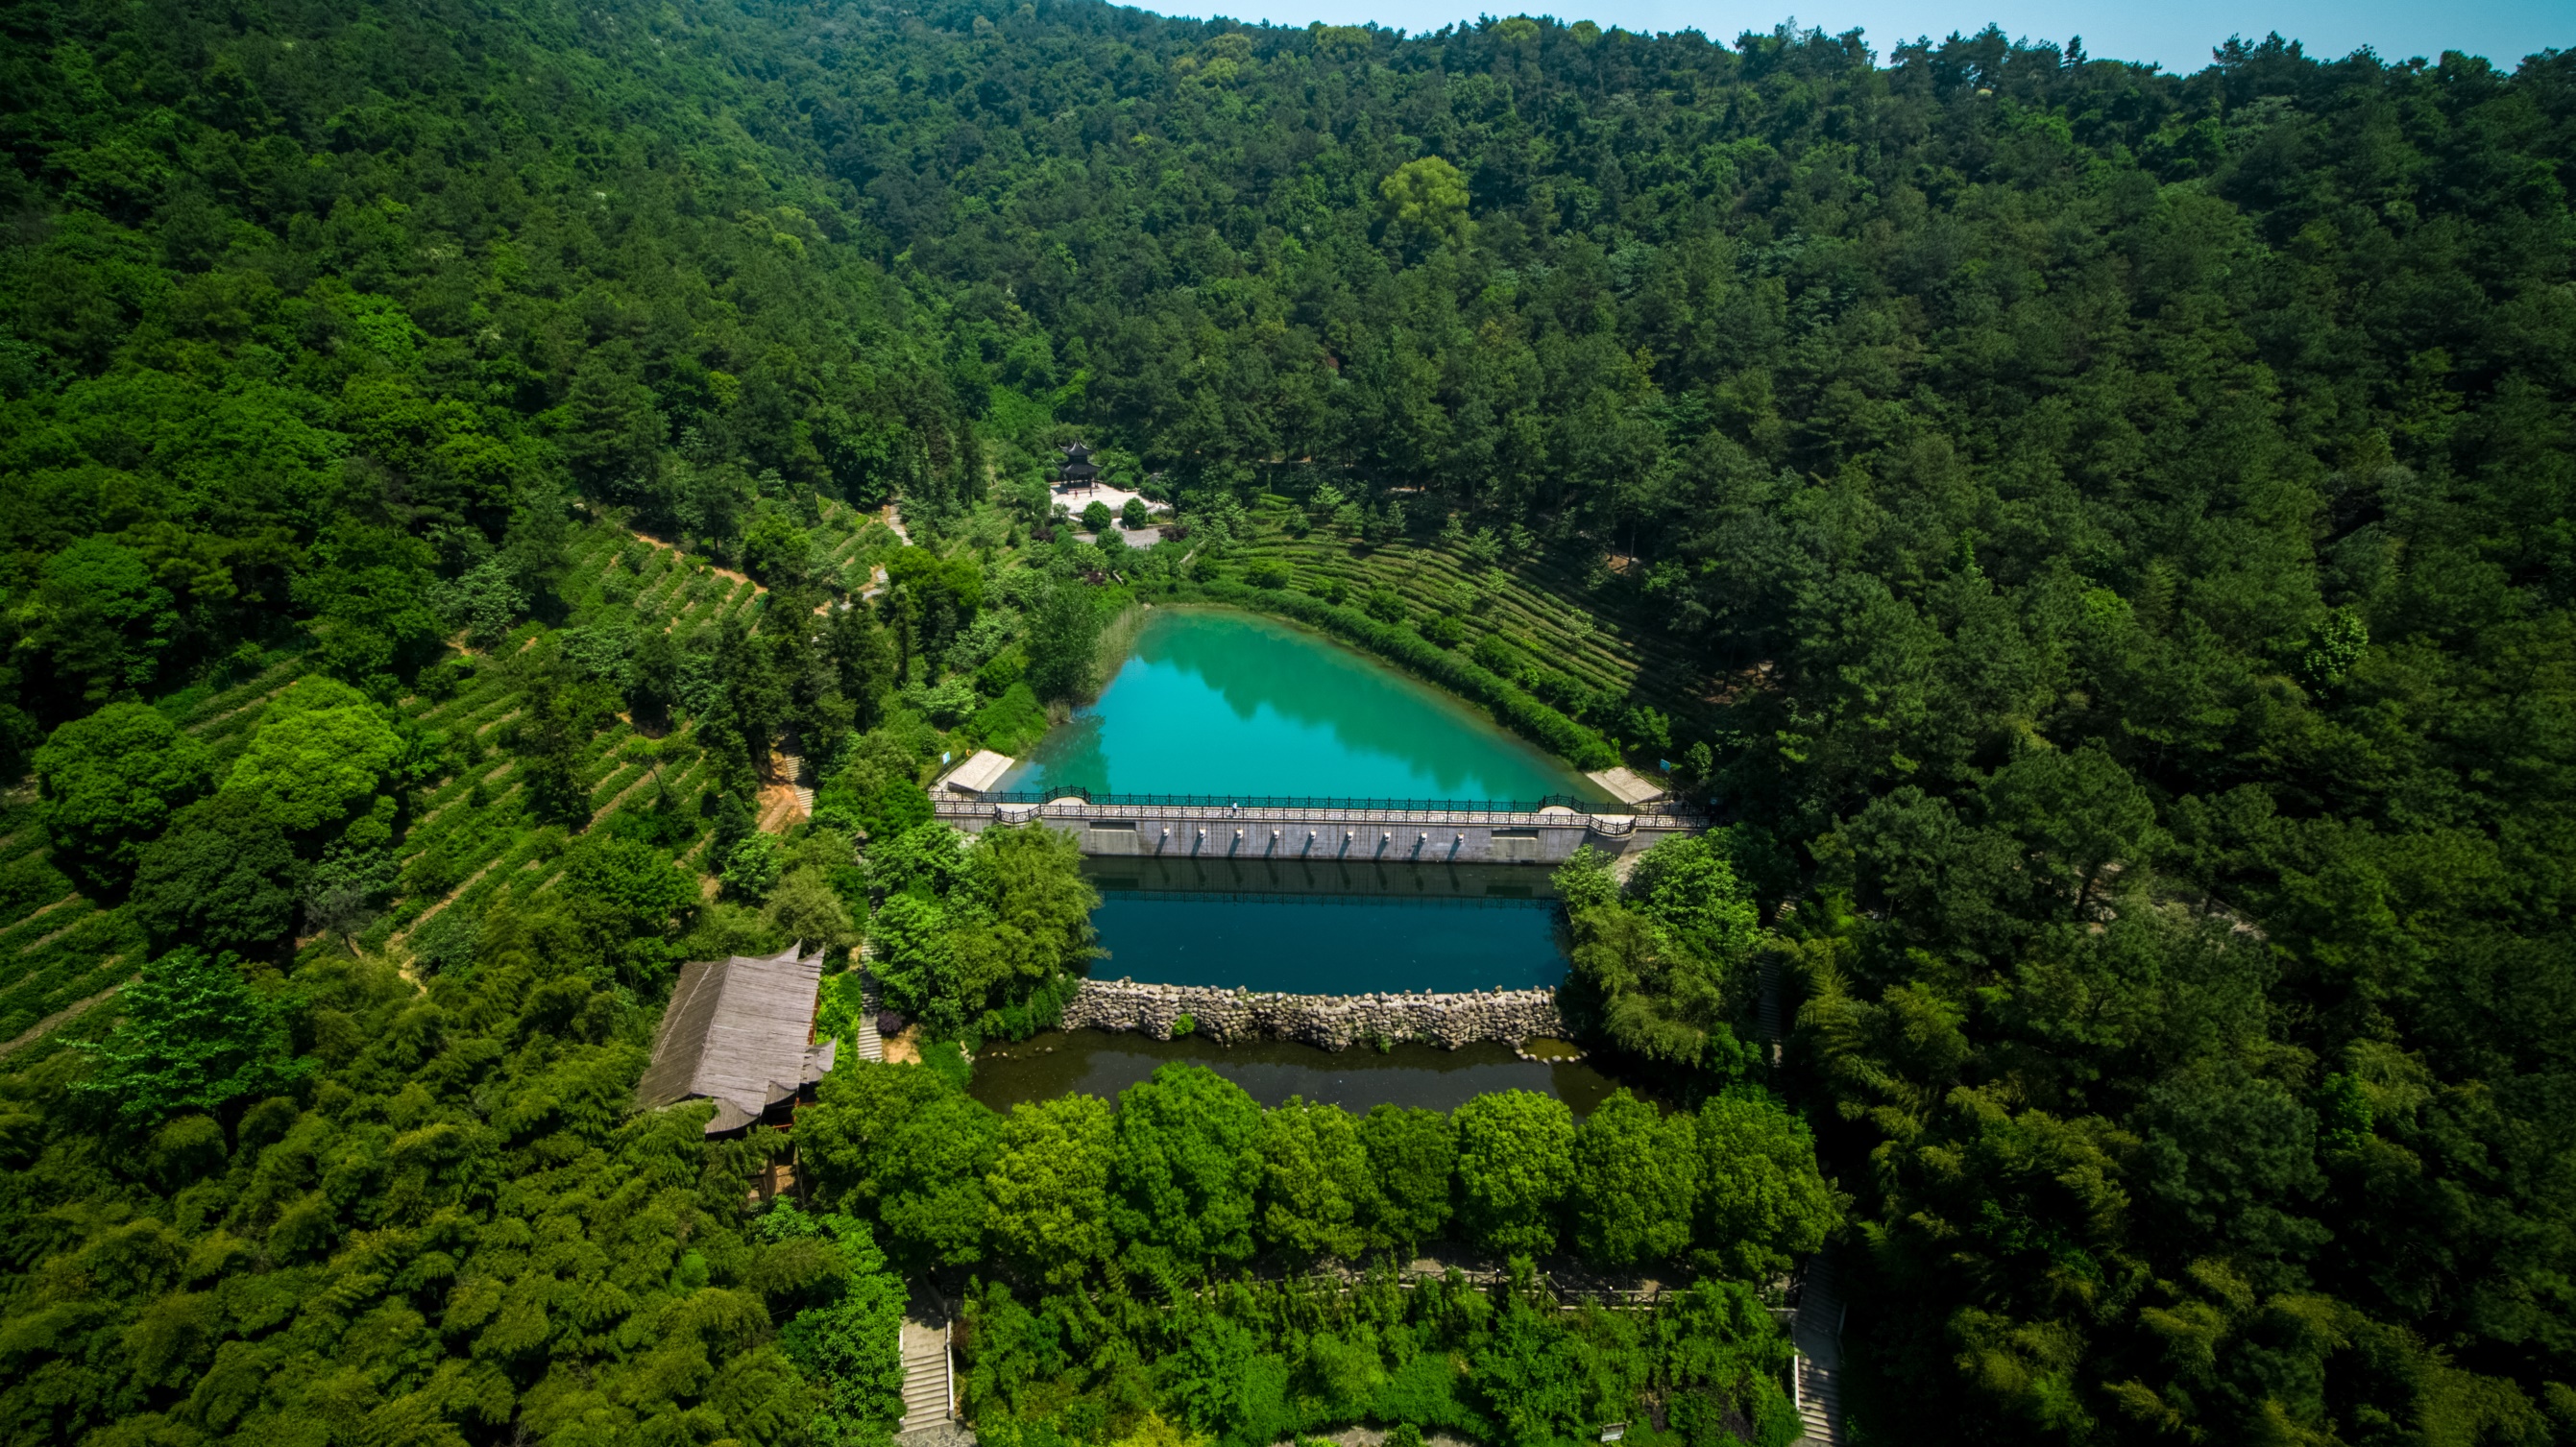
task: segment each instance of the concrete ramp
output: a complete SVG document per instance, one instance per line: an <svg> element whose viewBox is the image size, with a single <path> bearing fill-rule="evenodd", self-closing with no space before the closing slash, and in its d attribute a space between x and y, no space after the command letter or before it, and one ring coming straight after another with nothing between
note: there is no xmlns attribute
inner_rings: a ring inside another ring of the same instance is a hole
<svg viewBox="0 0 2576 1447"><path fill-rule="evenodd" d="M938 786L953 794L972 797L991 792L1016 761L1010 757L991 750L979 750L943 779Z"/></svg>
<svg viewBox="0 0 2576 1447"><path fill-rule="evenodd" d="M1647 778L1625 767L1614 768L1587 773L1586 777L1624 804L1632 806L1644 804L1665 798L1669 791L1663 784Z"/></svg>

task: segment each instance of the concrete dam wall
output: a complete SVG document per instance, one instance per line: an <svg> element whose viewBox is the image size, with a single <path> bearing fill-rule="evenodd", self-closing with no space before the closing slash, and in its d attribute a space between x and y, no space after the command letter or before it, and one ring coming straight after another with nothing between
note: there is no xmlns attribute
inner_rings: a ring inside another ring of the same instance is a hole
<svg viewBox="0 0 2576 1447"><path fill-rule="evenodd" d="M1614 854L1643 849L1665 837L1705 830L1705 819L1676 813L1590 814L1559 806L1528 813L1458 809L1360 809L1290 804L1275 807L1102 803L1066 798L1043 803L1007 803L942 792L933 796L937 817L971 833L993 825L1038 822L1069 832L1087 855L1157 858L1254 859L1402 863L1560 863L1587 844Z"/></svg>

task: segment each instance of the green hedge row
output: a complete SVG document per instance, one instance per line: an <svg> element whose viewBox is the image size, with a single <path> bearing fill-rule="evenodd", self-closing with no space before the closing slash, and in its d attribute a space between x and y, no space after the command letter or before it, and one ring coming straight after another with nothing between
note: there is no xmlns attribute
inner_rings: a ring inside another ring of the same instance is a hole
<svg viewBox="0 0 2576 1447"><path fill-rule="evenodd" d="M1598 770L1616 766L1621 759L1608 740L1469 659L1435 645L1410 628L1385 623L1354 609L1332 605L1312 596L1283 589L1260 589L1222 580L1174 586L1177 598L1197 597L1291 618L1356 644L1432 682L1486 706L1498 722L1571 761L1582 770Z"/></svg>
<svg viewBox="0 0 2576 1447"><path fill-rule="evenodd" d="M77 915L66 909L63 928L39 947L31 944L12 952L5 963L10 977L0 988L0 1041L15 1037L51 1013L100 991L131 974L143 958L145 945L141 932L122 908Z"/></svg>

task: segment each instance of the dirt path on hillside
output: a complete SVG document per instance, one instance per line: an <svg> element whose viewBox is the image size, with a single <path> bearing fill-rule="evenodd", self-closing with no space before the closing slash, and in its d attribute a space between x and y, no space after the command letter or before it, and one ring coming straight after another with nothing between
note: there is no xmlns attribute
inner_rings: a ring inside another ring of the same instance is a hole
<svg viewBox="0 0 2576 1447"><path fill-rule="evenodd" d="M739 583L750 583L757 593L766 593L767 589L739 571L709 564L707 570L715 575ZM640 531L633 531L633 536L653 547L679 555L685 560L690 556L677 545Z"/></svg>

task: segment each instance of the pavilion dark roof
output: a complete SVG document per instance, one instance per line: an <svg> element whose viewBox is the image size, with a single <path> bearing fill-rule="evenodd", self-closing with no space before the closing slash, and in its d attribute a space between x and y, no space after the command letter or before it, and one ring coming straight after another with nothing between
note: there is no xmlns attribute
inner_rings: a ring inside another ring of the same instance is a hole
<svg viewBox="0 0 2576 1447"><path fill-rule="evenodd" d="M819 950L808 957L793 947L775 956L689 963L683 968L657 1034L652 1061L637 1087L637 1104L650 1110L692 1098L712 1098L720 1104L707 1129L711 1134L744 1126L829 1073L834 1051L832 1042L810 1045L824 955Z"/></svg>

